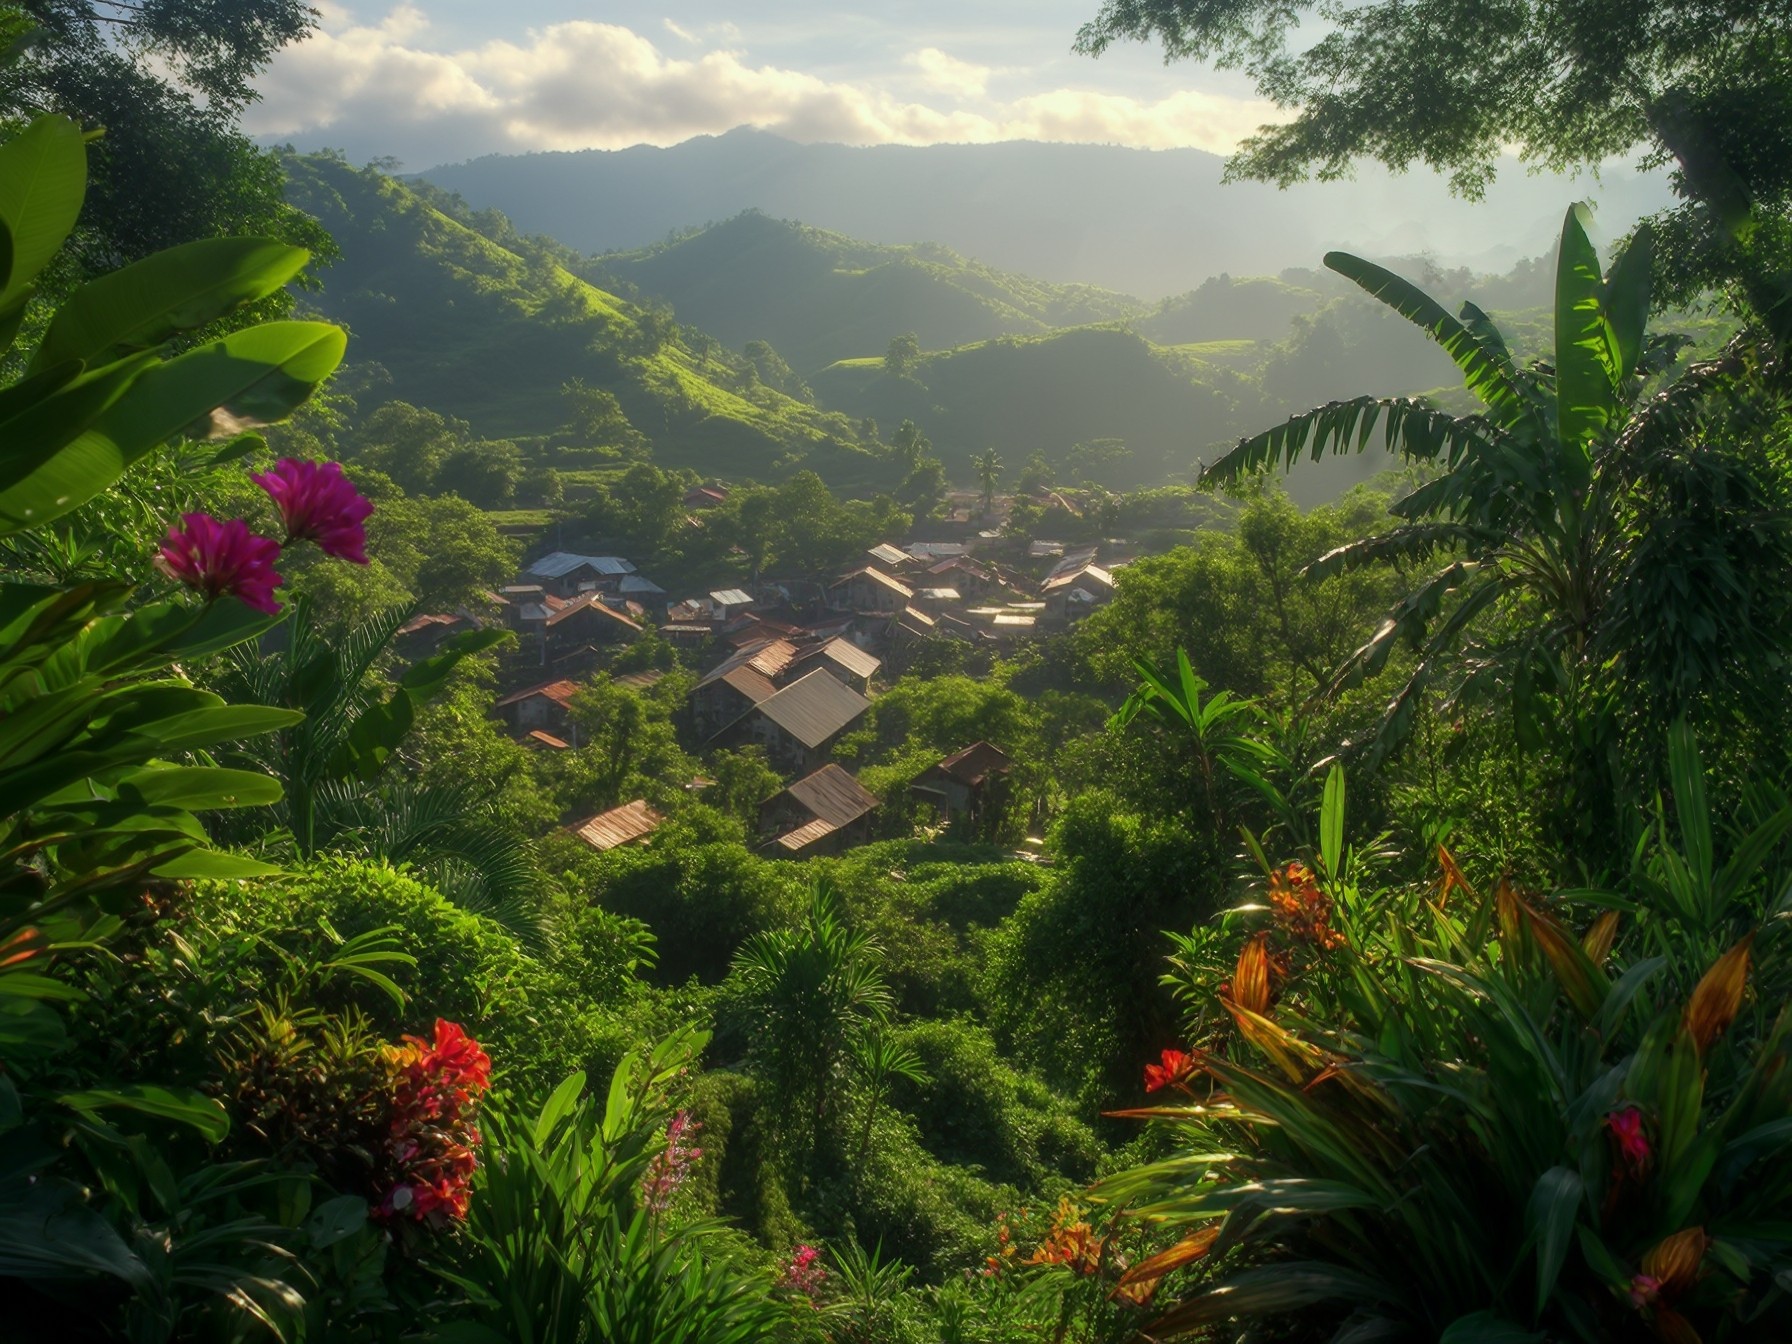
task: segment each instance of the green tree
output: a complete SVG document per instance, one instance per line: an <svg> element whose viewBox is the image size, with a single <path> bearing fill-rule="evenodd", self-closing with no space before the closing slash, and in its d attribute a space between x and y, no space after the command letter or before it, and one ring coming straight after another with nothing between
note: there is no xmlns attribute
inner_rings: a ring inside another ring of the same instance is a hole
<svg viewBox="0 0 1792 1344"><path fill-rule="evenodd" d="M888 345L883 362L886 373L897 378L907 378L918 365L922 351L915 333L906 333L893 338Z"/></svg>
<svg viewBox="0 0 1792 1344"><path fill-rule="evenodd" d="M685 519L684 495L694 479L661 469L649 462L636 462L618 478L601 487L583 513L585 523L595 537L637 555L653 555L674 549Z"/></svg>
<svg viewBox="0 0 1792 1344"><path fill-rule="evenodd" d="M437 489L436 479L449 457L473 445L472 428L466 422L401 401L391 401L375 410L353 434L352 447L355 462L390 476L407 494L425 494Z"/></svg>
<svg viewBox="0 0 1792 1344"><path fill-rule="evenodd" d="M575 696L570 712L580 731L581 746L569 755L562 797L574 811L602 811L649 792L659 803L691 777L692 763L679 748L673 714L680 687L688 687L688 678L670 677L644 692L618 683L601 673Z"/></svg>
<svg viewBox="0 0 1792 1344"><path fill-rule="evenodd" d="M1409 733L1431 686L1456 699L1495 692L1511 710L1521 749L1557 744L1571 763L1570 811L1614 840L1613 799L1631 796L1668 723L1683 714L1752 714L1784 700L1778 653L1791 637L1792 530L1786 523L1787 476L1762 444L1782 432L1783 401L1759 392L1760 346L1740 337L1725 355L1663 383L1679 342L1647 336L1650 231L1641 230L1604 277L1576 206L1565 218L1557 261L1554 362L1520 369L1486 315L1466 304L1458 321L1416 287L1374 264L1333 252L1326 263L1426 331L1453 358L1484 410L1460 417L1405 399L1361 397L1313 411L1243 442L1207 473L1219 480L1329 452L1354 452L1380 437L1407 459L1439 470L1392 508L1403 524L1323 556L1308 571L1323 576L1375 565L1444 562L1408 592L1374 636L1346 661L1332 683L1340 689L1379 671L1400 644L1418 651L1404 686L1389 704L1370 754L1376 758ZM1641 757L1621 752L1630 737Z"/></svg>
<svg viewBox="0 0 1792 1344"><path fill-rule="evenodd" d="M890 444L893 454L897 460L912 469L930 454L932 445L928 438L911 419L904 418L892 434Z"/></svg>
<svg viewBox="0 0 1792 1344"><path fill-rule="evenodd" d="M991 507L996 486L999 480L1003 465L1000 454L991 446L980 453L972 455L971 464L982 487L982 509L985 514Z"/></svg>
<svg viewBox="0 0 1792 1344"><path fill-rule="evenodd" d="M48 110L106 132L91 150L93 177L71 256L76 272L109 269L181 243L227 234L258 234L301 245L323 258L335 255L329 236L309 217L285 202L279 162L236 130L235 118L256 96L252 81L279 49L302 38L316 23L316 11L301 0L248 0L224 6L204 0L160 0L147 4L106 4L80 0L25 0L10 10L21 22L5 38L27 27L31 35L0 68L0 117L19 118ZM283 291L256 304L258 316L291 306Z"/></svg>
<svg viewBox="0 0 1792 1344"><path fill-rule="evenodd" d="M560 390L568 416L563 432L575 447L604 450L614 456L633 457L642 455L647 450L647 440L629 421L618 399L609 390L589 385L581 378L574 378Z"/></svg>
<svg viewBox="0 0 1792 1344"><path fill-rule="evenodd" d="M489 440L466 445L450 452L444 459L432 483L436 491L454 494L484 509L500 508L512 502L523 474L522 455L516 444L505 440Z"/></svg>
<svg viewBox="0 0 1792 1344"><path fill-rule="evenodd" d="M1673 185L1687 204L1659 222L1676 293L1689 296L1713 281L1739 278L1756 309L1783 339L1792 332L1792 172L1792 14L1778 4L1735 5L1728 0L1641 0L1616 12L1599 0L1513 0L1493 10L1444 0L1374 0L1332 7L1272 0L1109 0L1077 36L1078 50L1097 55L1117 40L1158 40L1169 58L1190 58L1244 71L1263 96L1296 114L1249 137L1228 165L1228 176L1290 184L1316 172L1323 180L1342 177L1364 156L1402 170L1417 161L1449 175L1454 190L1477 198L1492 179L1499 155L1511 147L1529 162L1556 169L1587 168L1645 145L1645 162L1672 162ZM1308 10L1324 21L1312 39L1297 29Z"/></svg>

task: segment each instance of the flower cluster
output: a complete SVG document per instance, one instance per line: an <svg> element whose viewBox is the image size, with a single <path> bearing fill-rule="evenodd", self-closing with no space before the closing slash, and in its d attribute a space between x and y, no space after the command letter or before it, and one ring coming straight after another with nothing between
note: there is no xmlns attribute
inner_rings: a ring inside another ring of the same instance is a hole
<svg viewBox="0 0 1792 1344"><path fill-rule="evenodd" d="M1161 1051L1161 1064L1146 1064L1144 1070L1145 1091L1149 1093L1158 1091L1168 1086L1180 1086L1198 1071L1199 1063L1197 1058L1179 1049L1170 1048Z"/></svg>
<svg viewBox="0 0 1792 1344"><path fill-rule="evenodd" d="M1104 1242L1082 1216L1082 1209L1066 1196L1061 1199L1049 1233L1026 1263L1036 1265L1064 1265L1079 1275L1087 1276L1098 1272L1103 1264L1105 1248Z"/></svg>
<svg viewBox="0 0 1792 1344"><path fill-rule="evenodd" d="M404 1045L389 1050L394 1086L385 1150L395 1176L375 1212L380 1219L426 1221L436 1214L460 1220L466 1216L471 1177L477 1165L474 1151L481 1140L474 1121L481 1096L489 1087L491 1060L457 1023L437 1019L432 1043L407 1035Z"/></svg>
<svg viewBox="0 0 1792 1344"><path fill-rule="evenodd" d="M1331 927L1332 901L1320 888L1311 870L1299 862L1290 862L1282 870L1270 873L1268 897L1278 928L1292 939L1309 943L1323 951L1333 950L1345 943L1344 935Z"/></svg>
<svg viewBox="0 0 1792 1344"><path fill-rule="evenodd" d="M825 1267L820 1263L818 1248L804 1244L797 1246L783 1271L781 1286L814 1301L819 1297L827 1279Z"/></svg>
<svg viewBox="0 0 1792 1344"><path fill-rule="evenodd" d="M285 581L273 567L285 546L304 540L314 541L326 555L366 565L364 522L374 508L343 475L340 464L283 458L267 473L252 473L250 478L267 493L281 513L285 534L284 544L253 533L241 518L223 522L205 513L185 513L179 526L169 528L158 558L164 572L213 601L227 594L268 615L279 611L272 591Z"/></svg>
<svg viewBox="0 0 1792 1344"><path fill-rule="evenodd" d="M1018 1249L1013 1239L1013 1230L1010 1225L1008 1212L1004 1211L998 1214L996 1229L998 1254L986 1257L985 1267L980 1273L985 1277L993 1277L1002 1274L1007 1261L1012 1260ZM1024 1208L1021 1212L1021 1217L1027 1216Z"/></svg>
<svg viewBox="0 0 1792 1344"><path fill-rule="evenodd" d="M668 1122L665 1148L653 1157L643 1178L641 1192L643 1207L650 1213L657 1216L666 1212L674 1196L687 1180L693 1167L702 1156L703 1149L689 1145L686 1141L702 1128L701 1123L692 1120L688 1112L680 1109Z"/></svg>

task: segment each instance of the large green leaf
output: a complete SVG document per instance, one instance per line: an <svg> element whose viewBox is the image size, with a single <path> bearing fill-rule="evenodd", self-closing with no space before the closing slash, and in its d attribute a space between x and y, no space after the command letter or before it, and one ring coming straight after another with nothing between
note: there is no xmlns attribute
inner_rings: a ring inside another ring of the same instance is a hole
<svg viewBox="0 0 1792 1344"><path fill-rule="evenodd" d="M119 797L201 811L272 805L280 800L282 791L279 781L270 776L256 772L205 766L155 766L135 772L118 782Z"/></svg>
<svg viewBox="0 0 1792 1344"><path fill-rule="evenodd" d="M152 870L159 877L186 880L240 880L281 877L285 871L277 866L239 854L218 850L197 848L155 866Z"/></svg>
<svg viewBox="0 0 1792 1344"><path fill-rule="evenodd" d="M156 347L178 332L196 329L244 304L274 293L298 274L310 257L305 250L264 238L217 238L197 241L163 251L85 284L60 306L31 365L32 372L65 360L82 360L92 366L122 354Z"/></svg>
<svg viewBox="0 0 1792 1344"><path fill-rule="evenodd" d="M283 419L306 400L339 363L347 342L342 330L324 323L279 321L237 332L161 364L152 362L76 436L33 464L29 473L0 489L0 537L55 519L106 489L131 463L159 445L185 435L205 436ZM47 437L23 439L26 449L53 441Z"/></svg>
<svg viewBox="0 0 1792 1344"><path fill-rule="evenodd" d="M5 290L0 292L0 303L11 303L60 249L79 215L86 188L86 152L83 136L76 122L62 116L43 116L0 147L0 217L10 233L12 257Z"/></svg>
<svg viewBox="0 0 1792 1344"><path fill-rule="evenodd" d="M229 1117L220 1102L193 1089L133 1084L67 1093L57 1097L61 1104L80 1111L114 1108L123 1108L190 1126L211 1142L219 1142L230 1133Z"/></svg>
<svg viewBox="0 0 1792 1344"><path fill-rule="evenodd" d="M1459 1318L1451 1323L1438 1338L1438 1344L1544 1344L1545 1338L1489 1311L1479 1311Z"/></svg>
<svg viewBox="0 0 1792 1344"><path fill-rule="evenodd" d="M1644 349L1650 304L1653 257L1653 230L1646 220L1638 228L1623 251L1612 264L1604 286L1603 307L1611 330L1620 378L1628 378L1635 374Z"/></svg>
<svg viewBox="0 0 1792 1344"><path fill-rule="evenodd" d="M1605 290L1596 251L1584 227L1585 206L1577 205L1568 210L1561 232L1555 291L1555 339L1558 438L1573 470L1568 479L1582 485L1589 472L1589 444L1615 422L1622 376L1617 366L1616 342L1602 304Z"/></svg>
<svg viewBox="0 0 1792 1344"><path fill-rule="evenodd" d="M1426 331L1461 370L1467 388L1487 407L1492 421L1503 428L1513 428L1531 409L1508 357L1503 340L1483 340L1418 287L1387 269L1347 253L1333 251L1325 256L1324 264Z"/></svg>
<svg viewBox="0 0 1792 1344"><path fill-rule="evenodd" d="M1578 1171L1558 1165L1543 1173L1534 1187L1526 1212L1527 1230L1536 1247L1537 1278L1534 1312L1540 1316L1553 1291L1565 1259L1584 1193L1584 1185Z"/></svg>
<svg viewBox="0 0 1792 1344"><path fill-rule="evenodd" d="M1459 417L1412 399L1365 396L1326 405L1290 418L1283 424L1242 440L1214 464L1202 466L1201 483L1230 480L1257 470L1292 467L1304 456L1315 462L1328 455L1356 454L1379 444L1413 461L1455 463L1484 448L1495 431L1485 420Z"/></svg>
<svg viewBox="0 0 1792 1344"><path fill-rule="evenodd" d="M22 1182L0 1192L0 1277L51 1280L83 1278L96 1273L109 1275L147 1288L152 1276L109 1223L86 1205L81 1192L67 1181L47 1180L27 1185Z"/></svg>

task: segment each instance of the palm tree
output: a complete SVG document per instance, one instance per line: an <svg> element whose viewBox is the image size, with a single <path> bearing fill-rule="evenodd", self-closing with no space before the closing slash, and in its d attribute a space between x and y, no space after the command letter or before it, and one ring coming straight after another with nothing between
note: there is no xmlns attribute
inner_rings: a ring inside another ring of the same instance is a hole
<svg viewBox="0 0 1792 1344"><path fill-rule="evenodd" d="M272 811L271 824L285 829L295 856L304 861L329 851L413 864L445 896L532 939L540 932L530 908L543 883L530 845L466 787L420 784L397 767L397 751L421 707L441 693L459 660L510 637L503 631L474 631L455 637L390 683L376 673L399 629L417 610L407 603L376 613L340 637L325 634L302 597L280 628L286 647L239 649L221 687L235 702L303 710L304 720L281 733L239 744L239 754L282 782L285 800ZM271 818L262 812L259 825L266 834ZM253 825L251 813L236 814Z"/></svg>
<svg viewBox="0 0 1792 1344"><path fill-rule="evenodd" d="M982 506L983 512L987 514L991 506L996 485L1001 473L1003 465L1000 454L992 446L981 453L972 455L971 462L983 487Z"/></svg>
<svg viewBox="0 0 1792 1344"><path fill-rule="evenodd" d="M1358 257L1331 252L1324 263L1426 331L1456 363L1482 410L1457 416L1419 399L1365 397L1331 403L1244 441L1202 474L1206 482L1382 444L1429 471L1427 479L1391 507L1403 524L1320 557L1306 572L1319 577L1362 565L1442 563L1421 580L1332 679L1334 691L1381 671L1398 644L1414 651L1412 670L1389 704L1366 754L1376 760L1408 734L1426 691L1443 683L1451 699L1497 690L1511 701L1521 748L1540 746L1552 725L1581 756L1611 752L1617 723L1627 714L1657 743L1661 727L1690 704L1775 665L1787 626L1787 604L1776 592L1792 573L1792 547L1779 478L1750 433L1781 414L1779 398L1761 395L1779 370L1772 344L1747 335L1668 381L1683 339L1646 334L1651 263L1650 229L1640 228L1603 277L1578 205L1563 220L1556 280L1555 359L1520 367L1487 314L1467 303L1457 319L1408 281Z"/></svg>

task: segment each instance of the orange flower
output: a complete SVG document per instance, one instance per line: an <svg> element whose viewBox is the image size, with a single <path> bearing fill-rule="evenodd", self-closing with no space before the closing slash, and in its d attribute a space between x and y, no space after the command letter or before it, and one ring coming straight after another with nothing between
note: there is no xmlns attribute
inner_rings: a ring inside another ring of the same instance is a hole
<svg viewBox="0 0 1792 1344"><path fill-rule="evenodd" d="M1692 1036L1701 1054L1726 1030L1739 1013L1750 967L1751 933L1726 952L1707 972L1696 987L1688 1003L1683 1020L1684 1027Z"/></svg>
<svg viewBox="0 0 1792 1344"><path fill-rule="evenodd" d="M1096 1273L1100 1269L1105 1253L1105 1243L1081 1217L1081 1209L1066 1196L1060 1200L1050 1232L1026 1263L1036 1265L1064 1265L1079 1275L1086 1276Z"/></svg>
<svg viewBox="0 0 1792 1344"><path fill-rule="evenodd" d="M1332 901L1320 888L1313 874L1303 863L1291 862L1281 870L1270 874L1268 898L1279 927L1292 938L1310 943L1322 950L1333 950L1346 942L1342 933L1330 927Z"/></svg>
<svg viewBox="0 0 1792 1344"><path fill-rule="evenodd" d="M1658 1283L1660 1293L1671 1298L1684 1292L1694 1284L1710 1241L1701 1226L1681 1230L1662 1240L1645 1255L1641 1275Z"/></svg>

